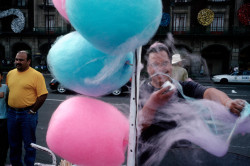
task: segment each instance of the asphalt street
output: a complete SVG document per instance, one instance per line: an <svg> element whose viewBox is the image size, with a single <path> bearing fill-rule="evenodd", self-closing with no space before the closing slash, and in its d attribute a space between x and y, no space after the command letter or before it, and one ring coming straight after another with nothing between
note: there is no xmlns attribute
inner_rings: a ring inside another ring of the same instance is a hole
<svg viewBox="0 0 250 166"><path fill-rule="evenodd" d="M250 137L249 133L244 135L240 135L232 141L228 154L221 158L215 157L205 152L200 149L185 149L190 154L203 154L203 158L205 155L206 157L203 162L202 161L203 165L210 165L209 161L215 160L218 165L232 165L229 163L233 163L237 165L250 165ZM63 94L59 94L50 90L48 85L52 77L49 75L45 75L45 78L49 93L49 94L44 104L39 111L39 120L37 130L37 144L42 146L47 147L46 140L46 134L49 122L52 115L56 108L64 101L69 98L73 96L79 95L80 94L71 93ZM223 85L221 84L214 84L206 79L199 79L197 81L206 86L212 86L223 91L228 94L232 98L241 98L245 100L250 103L250 94L249 96L250 89L250 85L228 84ZM129 95L117 96L113 96L110 95L99 98L99 99L112 104L113 105L123 112L125 116L129 117L129 102L130 100ZM36 162L50 164L52 161L50 156L45 152L41 151L37 151L37 155ZM176 162L170 161L164 161L165 163L170 165L174 165L174 163L178 165L182 165L182 161L184 162L184 160L175 158L175 160L180 160L179 164L175 161ZM175 153L179 153L179 149L174 149L169 155ZM58 155L57 158L57 163L59 163L61 159ZM185 165L191 165L194 163L183 163Z"/></svg>

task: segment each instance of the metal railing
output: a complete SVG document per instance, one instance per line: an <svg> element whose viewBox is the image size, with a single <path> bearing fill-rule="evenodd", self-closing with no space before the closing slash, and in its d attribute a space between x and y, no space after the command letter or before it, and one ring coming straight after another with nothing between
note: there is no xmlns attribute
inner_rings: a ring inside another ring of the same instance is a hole
<svg viewBox="0 0 250 166"><path fill-rule="evenodd" d="M246 26L238 27L220 28L212 27L214 28L206 27L186 27L176 28L170 29L168 25L167 27L160 26L156 34L157 35L165 35L169 32L172 32L173 34L188 35L231 35L229 36L238 35L245 35L249 36L250 34L250 27ZM23 34L27 34L27 33L31 34L50 35L62 35L70 32L72 30L66 29L68 28L56 27L49 27L51 28L43 27L35 27L31 30L25 30L20 33ZM15 33L12 31L1 31L0 29L0 34L8 34Z"/></svg>
<svg viewBox="0 0 250 166"><path fill-rule="evenodd" d="M175 0L172 2L176 3L180 3L191 2L191 0Z"/></svg>
<svg viewBox="0 0 250 166"><path fill-rule="evenodd" d="M246 27L238 27L220 28L212 28L212 29L209 27L187 27L170 29L169 27L159 27L158 31L157 31L156 35L165 35L169 32L172 32L173 34L186 35L231 35L229 36L238 35L245 35L249 36L250 34L250 27L244 26Z"/></svg>
<svg viewBox="0 0 250 166"><path fill-rule="evenodd" d="M34 27L33 30L34 33L45 34L64 34L69 32L69 30L65 29L67 28L57 27L48 27L50 28L46 27Z"/></svg>
<svg viewBox="0 0 250 166"><path fill-rule="evenodd" d="M52 162L51 164L40 163L36 163L33 165L38 166L56 166L56 157L54 153L49 149L45 147L32 143L31 144L30 143L31 147L35 148L35 149L43 151L47 153L51 156Z"/></svg>
<svg viewBox="0 0 250 166"><path fill-rule="evenodd" d="M208 0L208 2L230 2L230 0Z"/></svg>
<svg viewBox="0 0 250 166"><path fill-rule="evenodd" d="M36 35L36 34L43 35L62 35L70 32L72 30L66 29L68 28L56 27L49 27L51 28L43 27L33 27L32 29L28 29L28 28L25 29L19 33L18 34L13 32L11 29L7 30L2 30L0 27L0 36L1 34L12 35L10 34L17 35L33 34Z"/></svg>

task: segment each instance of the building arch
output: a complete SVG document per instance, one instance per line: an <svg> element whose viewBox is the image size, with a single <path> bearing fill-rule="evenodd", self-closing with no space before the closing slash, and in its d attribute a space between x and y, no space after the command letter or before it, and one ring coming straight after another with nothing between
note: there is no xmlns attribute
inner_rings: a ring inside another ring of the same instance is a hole
<svg viewBox="0 0 250 166"><path fill-rule="evenodd" d="M202 50L201 51L201 56L203 57L206 62L207 66L204 66L205 70L207 68L211 76L212 75L229 73L231 65L230 67L230 65L231 53L226 46L218 44L214 44L208 46Z"/></svg>
<svg viewBox="0 0 250 166"><path fill-rule="evenodd" d="M39 46L39 52L40 52L42 56L47 56L48 53L50 49L50 45L47 43L45 43Z"/></svg>
<svg viewBox="0 0 250 166"><path fill-rule="evenodd" d="M12 52L11 56L14 61L16 55L18 51L24 50L28 52L32 55L32 48L27 44L23 42L17 42L19 43L15 43L12 45L11 52Z"/></svg>
<svg viewBox="0 0 250 166"><path fill-rule="evenodd" d="M39 68L39 69L41 68L43 70L47 70L47 56L50 48L48 43L43 43L45 44L40 45L38 49L39 50L37 54L36 52L33 56L33 65L35 68Z"/></svg>
<svg viewBox="0 0 250 166"><path fill-rule="evenodd" d="M238 57L239 69L242 70L250 70L250 45L249 45L245 47L239 51L239 59Z"/></svg>
<svg viewBox="0 0 250 166"><path fill-rule="evenodd" d="M176 49L179 50L184 50L188 52L188 53L192 53L193 52L191 48L189 46L182 44L175 44Z"/></svg>

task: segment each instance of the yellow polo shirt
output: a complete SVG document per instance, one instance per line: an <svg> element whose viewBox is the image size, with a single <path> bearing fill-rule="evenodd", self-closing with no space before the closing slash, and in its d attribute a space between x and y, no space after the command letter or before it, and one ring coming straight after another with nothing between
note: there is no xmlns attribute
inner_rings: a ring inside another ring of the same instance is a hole
<svg viewBox="0 0 250 166"><path fill-rule="evenodd" d="M19 72L16 68L8 72L6 80L6 84L8 85L9 90L8 105L11 107L18 108L22 108L30 106L34 104L39 96L43 95L48 93L43 75L41 73L30 67L29 68L29 69L23 72Z"/></svg>

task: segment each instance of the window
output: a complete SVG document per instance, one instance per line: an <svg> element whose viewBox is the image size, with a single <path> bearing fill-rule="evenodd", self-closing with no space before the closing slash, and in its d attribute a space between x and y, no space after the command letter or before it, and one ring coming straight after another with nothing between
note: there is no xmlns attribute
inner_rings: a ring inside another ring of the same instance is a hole
<svg viewBox="0 0 250 166"><path fill-rule="evenodd" d="M55 21L55 16L53 15L46 15L45 18L46 18L45 22L46 20L45 24L46 26L46 30L52 32L50 31L54 31Z"/></svg>
<svg viewBox="0 0 250 166"><path fill-rule="evenodd" d="M43 5L45 3L47 5L53 5L53 1L51 0L43 0Z"/></svg>
<svg viewBox="0 0 250 166"><path fill-rule="evenodd" d="M233 72L231 75L233 76L238 75L238 72Z"/></svg>
<svg viewBox="0 0 250 166"><path fill-rule="evenodd" d="M187 2L189 0L175 0L175 2Z"/></svg>
<svg viewBox="0 0 250 166"><path fill-rule="evenodd" d="M216 2L223 2L227 0L211 0L209 1Z"/></svg>
<svg viewBox="0 0 250 166"><path fill-rule="evenodd" d="M17 6L25 6L26 4L26 0L18 0L17 2Z"/></svg>
<svg viewBox="0 0 250 166"><path fill-rule="evenodd" d="M220 14L216 13L218 14L214 14L214 19L211 25L211 31L214 32L222 32L224 27L223 28L224 20L224 14Z"/></svg>
<svg viewBox="0 0 250 166"><path fill-rule="evenodd" d="M53 4L52 0L47 0L46 4L47 3L49 5L53 5Z"/></svg>
<svg viewBox="0 0 250 166"><path fill-rule="evenodd" d="M186 15L188 14L174 14L174 17L173 30L174 31L176 32L177 31L179 32L187 30L186 29Z"/></svg>

